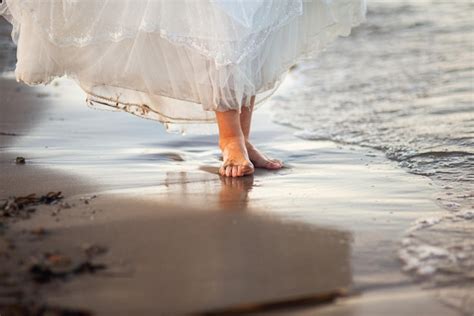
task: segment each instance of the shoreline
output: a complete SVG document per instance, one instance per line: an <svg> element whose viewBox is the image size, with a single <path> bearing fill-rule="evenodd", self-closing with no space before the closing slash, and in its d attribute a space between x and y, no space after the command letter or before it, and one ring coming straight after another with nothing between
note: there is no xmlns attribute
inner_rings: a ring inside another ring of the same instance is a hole
<svg viewBox="0 0 474 316"><path fill-rule="evenodd" d="M17 237L39 226L49 233L33 243L24 237L15 238L24 255L40 255L57 247L74 259L83 243L103 245L108 251L94 259L107 264L104 274L75 276L66 282L56 280L39 290L49 305L89 309L100 315L126 313L119 301L130 296L127 307L150 314L161 309L170 312L177 303L182 313L210 311L250 303L279 301L289 297L332 293L342 288L351 295L320 309L314 306L296 312L303 314L316 311L335 316L342 312L380 311L418 315L421 310L436 315L458 314L440 305L427 290L419 293L410 276L401 273L397 255L398 244L409 227L420 215L435 216L443 212L431 198L433 191L427 179L408 174L378 152L354 146L344 146L326 141L304 141L293 136L291 130L270 122L267 108L256 111L255 140L265 150L288 161L289 167L279 172L257 172L253 177L236 181L221 179L214 173L220 164L214 136L187 136L164 134L164 129L124 113L101 113L87 108L76 88L66 81L47 87L21 87L7 79L1 79L1 90L8 89L1 108L11 109L1 123L1 132L20 136L2 135L2 174L7 175L9 185L1 190L2 195L18 195L39 192L40 187L47 191L62 190L71 207L51 216L56 206L40 206L31 219L11 224L7 232ZM142 287L148 294L166 287L170 306L156 305L151 295L143 298ZM415 292L419 295L397 310L391 305L397 298ZM301 264L300 257L318 266L321 254L332 263L321 264L321 272ZM213 280L212 287L229 295L204 295L206 280ZM162 260L150 239L167 255L162 270L156 269ZM25 155L27 165L19 166L11 163L16 155ZM182 297L183 289L172 276L181 276L180 283L188 284L187 301ZM162 240L174 241L187 256L183 260L182 253ZM301 282L289 287L286 277L292 275ZM202 254L215 259L215 266L200 258ZM255 278L267 274L262 284L254 282ZM228 238L209 248L221 235ZM259 256L267 254L266 260L260 265ZM194 245L187 243L203 233ZM236 227L230 233L226 230L230 224ZM256 273L253 278L244 278L250 272ZM157 227L167 228L162 232L155 232ZM238 238L246 238L241 248ZM237 253L224 251L228 246ZM193 270L197 265L204 273ZM292 250L300 255L288 255ZM345 241L338 246L337 239ZM329 277L317 279L321 274Z"/></svg>

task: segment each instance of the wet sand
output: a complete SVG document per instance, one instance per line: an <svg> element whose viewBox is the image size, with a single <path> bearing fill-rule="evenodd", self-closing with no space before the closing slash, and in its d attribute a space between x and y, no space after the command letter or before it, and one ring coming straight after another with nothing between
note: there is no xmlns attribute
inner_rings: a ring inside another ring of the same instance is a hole
<svg viewBox="0 0 474 316"><path fill-rule="evenodd" d="M420 217L436 216L442 211L431 198L433 192L429 180L408 174L376 151L324 141L307 141L292 136L293 130L271 123L269 109L264 107L256 112L254 140L265 151L284 160L288 168L275 172L258 171L254 176L240 179L224 179L216 175L220 156L216 146L216 136L186 136L166 134L162 125L119 112L115 113L95 110L85 107L83 94L70 82L62 80L48 87L25 87L5 78L0 80L2 116L0 124L2 184L0 188L1 197L62 191L65 198L60 205L40 205L30 219L10 222L4 235L16 248L7 250L9 266L16 266L7 292L0 284L1 293L22 292L24 304L33 293L36 301L42 304L88 311L98 315L162 315L237 312L249 312L312 315L451 315L458 314L434 299L428 289L424 291L402 272L397 253L399 242L413 222ZM48 252L70 259L65 265L81 262L84 249L90 245L102 250L90 260L95 264L104 264L107 269L59 278L54 275L39 286L26 271ZM26 165L16 165L13 160L18 156L26 157ZM40 228L47 233L31 238L31 232ZM9 297L4 302L14 302L17 297Z"/></svg>

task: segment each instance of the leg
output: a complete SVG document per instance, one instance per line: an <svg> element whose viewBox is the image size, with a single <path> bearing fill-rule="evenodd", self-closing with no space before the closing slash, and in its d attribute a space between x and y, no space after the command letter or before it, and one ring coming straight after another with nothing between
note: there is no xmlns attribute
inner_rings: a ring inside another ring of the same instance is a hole
<svg viewBox="0 0 474 316"><path fill-rule="evenodd" d="M250 133L252 115L255 101L255 96L252 96L250 100L250 107L243 107L241 112L240 119L240 123L245 140L246 148L250 159L254 166L258 168L273 169L279 169L283 167L283 163L278 160L269 158L252 145L249 139Z"/></svg>
<svg viewBox="0 0 474 316"><path fill-rule="evenodd" d="M247 141L249 138L251 126L251 122L253 111L255 99L255 96L252 96L250 100L250 105L247 107L242 107L240 117L240 123L243 135Z"/></svg>
<svg viewBox="0 0 474 316"><path fill-rule="evenodd" d="M221 112L215 111L219 130L219 145L222 151L223 157L223 164L218 172L223 176L229 176L236 177L251 174L254 172L254 167L249 158L245 144L245 139L240 125L239 114L237 111L231 111Z"/></svg>

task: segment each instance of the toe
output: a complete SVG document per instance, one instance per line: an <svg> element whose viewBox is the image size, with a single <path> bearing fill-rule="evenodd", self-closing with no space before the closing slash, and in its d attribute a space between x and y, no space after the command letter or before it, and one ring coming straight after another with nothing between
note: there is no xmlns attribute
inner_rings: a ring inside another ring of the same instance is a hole
<svg viewBox="0 0 474 316"><path fill-rule="evenodd" d="M243 176L244 174L244 166L240 165L238 167L238 174L239 176Z"/></svg>
<svg viewBox="0 0 474 316"><path fill-rule="evenodd" d="M228 177L230 177L232 173L232 166L227 166L225 171L225 175Z"/></svg>
<svg viewBox="0 0 474 316"><path fill-rule="evenodd" d="M225 167L223 166L222 165L219 169L219 173L221 176L225 176Z"/></svg>
<svg viewBox="0 0 474 316"><path fill-rule="evenodd" d="M237 177L239 176L238 171L238 166L233 166L232 169L232 177Z"/></svg>
<svg viewBox="0 0 474 316"><path fill-rule="evenodd" d="M254 170L254 169L253 165L249 164L250 165L243 165L241 171L242 169L242 175L246 175L253 174Z"/></svg>
<svg viewBox="0 0 474 316"><path fill-rule="evenodd" d="M284 164L283 161L276 159L272 161L280 167L278 168L283 168Z"/></svg>
<svg viewBox="0 0 474 316"><path fill-rule="evenodd" d="M269 161L267 162L265 167L268 169L278 169L282 168L282 163L278 161Z"/></svg>
<svg viewBox="0 0 474 316"><path fill-rule="evenodd" d="M270 161L279 165L282 167L283 167L284 163L283 165L283 161L276 159L271 159Z"/></svg>

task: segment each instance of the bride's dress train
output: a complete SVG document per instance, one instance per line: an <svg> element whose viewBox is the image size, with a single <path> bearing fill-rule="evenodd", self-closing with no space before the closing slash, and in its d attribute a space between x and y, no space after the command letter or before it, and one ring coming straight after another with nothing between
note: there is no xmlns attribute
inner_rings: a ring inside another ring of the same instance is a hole
<svg viewBox="0 0 474 316"><path fill-rule="evenodd" d="M215 117L213 110L224 111L248 105L251 96L256 96L256 104L272 94L289 68L301 59L313 56L340 35L348 35L352 28L364 20L366 11L365 0L102 0L87 1L67 0L4 0L0 7L0 13L14 25L13 36L18 45L16 75L18 80L31 84L47 83L56 77L67 76L75 79L88 96L89 103L110 105L144 117L161 121L171 128L175 124L214 122Z"/></svg>

